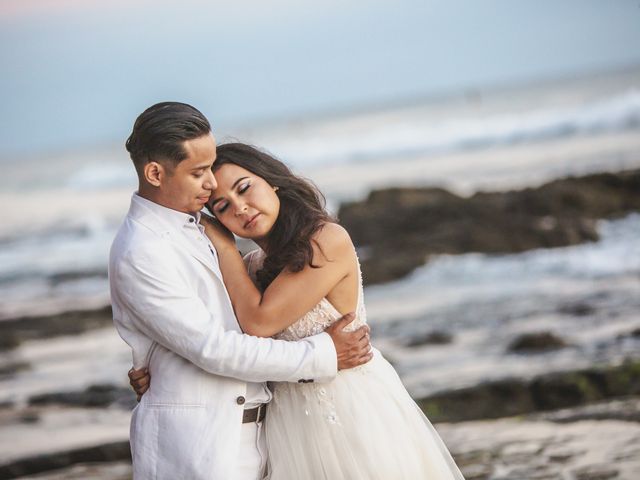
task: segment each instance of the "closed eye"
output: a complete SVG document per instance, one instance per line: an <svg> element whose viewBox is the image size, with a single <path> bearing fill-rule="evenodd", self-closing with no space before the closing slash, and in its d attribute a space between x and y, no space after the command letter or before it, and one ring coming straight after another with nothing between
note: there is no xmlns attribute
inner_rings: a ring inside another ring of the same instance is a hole
<svg viewBox="0 0 640 480"><path fill-rule="evenodd" d="M251 183L250 182L246 182L246 183L241 184L238 189L238 193L241 194L242 194L248 190L251 187Z"/></svg>
<svg viewBox="0 0 640 480"><path fill-rule="evenodd" d="M224 212L227 208L229 204L228 202L225 202L221 201L223 202L218 202L215 212L220 213L224 213Z"/></svg>

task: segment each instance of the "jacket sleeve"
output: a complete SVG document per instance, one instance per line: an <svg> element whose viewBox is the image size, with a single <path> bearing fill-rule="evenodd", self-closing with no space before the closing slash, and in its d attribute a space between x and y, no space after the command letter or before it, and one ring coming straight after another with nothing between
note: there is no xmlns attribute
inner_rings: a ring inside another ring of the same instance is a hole
<svg viewBox="0 0 640 480"><path fill-rule="evenodd" d="M127 252L119 260L111 273L113 285L112 294L118 295L118 301L128 318L129 328L135 328L159 344L188 360L208 372L247 381L260 382L265 380L296 382L302 379L313 379L320 382L333 380L337 372L337 357L333 342L328 334L324 333L296 342L292 342L249 336L237 331L225 330L222 322L211 314L204 303L180 277L177 261L164 249L155 253L152 247L142 252Z"/></svg>

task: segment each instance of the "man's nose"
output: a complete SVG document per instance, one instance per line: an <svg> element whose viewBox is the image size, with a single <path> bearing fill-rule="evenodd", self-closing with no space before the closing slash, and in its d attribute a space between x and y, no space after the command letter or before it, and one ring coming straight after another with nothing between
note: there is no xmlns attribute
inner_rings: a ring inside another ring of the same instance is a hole
<svg viewBox="0 0 640 480"><path fill-rule="evenodd" d="M217 187L217 183L215 179L215 177L212 171L213 170L208 170L208 172L204 181L203 186L205 188L211 190L215 190Z"/></svg>

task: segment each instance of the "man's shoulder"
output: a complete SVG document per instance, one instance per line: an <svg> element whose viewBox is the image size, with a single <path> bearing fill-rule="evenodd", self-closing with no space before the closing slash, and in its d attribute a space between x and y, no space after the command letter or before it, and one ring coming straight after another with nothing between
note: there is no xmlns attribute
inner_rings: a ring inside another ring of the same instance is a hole
<svg viewBox="0 0 640 480"><path fill-rule="evenodd" d="M146 259L151 258L165 258L171 255L172 250L170 242L161 235L132 218L129 215L123 222L117 232L111 246L110 255L110 262L130 261L131 259L142 258Z"/></svg>

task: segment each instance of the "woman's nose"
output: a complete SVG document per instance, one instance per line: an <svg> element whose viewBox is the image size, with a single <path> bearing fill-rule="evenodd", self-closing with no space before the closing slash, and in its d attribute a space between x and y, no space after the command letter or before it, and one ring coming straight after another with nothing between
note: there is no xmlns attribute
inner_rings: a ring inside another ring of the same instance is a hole
<svg viewBox="0 0 640 480"><path fill-rule="evenodd" d="M246 203L243 202L236 205L235 211L235 215L238 216L243 214L247 211L247 207Z"/></svg>

